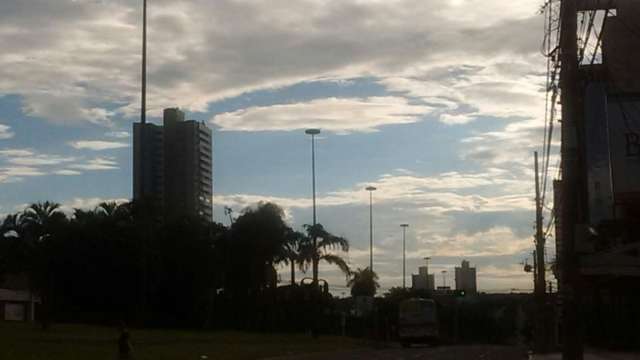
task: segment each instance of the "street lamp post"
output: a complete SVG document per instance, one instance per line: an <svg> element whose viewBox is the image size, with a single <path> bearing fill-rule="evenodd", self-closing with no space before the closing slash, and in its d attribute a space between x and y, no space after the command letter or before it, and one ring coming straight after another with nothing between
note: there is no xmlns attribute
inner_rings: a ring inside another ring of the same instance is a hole
<svg viewBox="0 0 640 360"><path fill-rule="evenodd" d="M406 228L410 225L408 224L401 224L400 226L402 227L403 233L403 276L402 281L403 285L403 289L406 289Z"/></svg>
<svg viewBox="0 0 640 360"><path fill-rule="evenodd" d="M306 135L311 135L311 149L312 171L312 196L313 218L313 230L315 233L317 220L316 213L316 200L315 177L315 135L319 135L320 131L319 129L309 129L305 130ZM317 239L314 234L313 239L314 252L312 261L313 281L314 286L317 286L318 282L318 272L317 245Z"/></svg>
<svg viewBox="0 0 640 360"><path fill-rule="evenodd" d="M372 195L373 191L377 190L374 186L369 186L365 188L365 190L369 191L370 195L370 264L369 268L372 273L373 271L373 231L372 210Z"/></svg>

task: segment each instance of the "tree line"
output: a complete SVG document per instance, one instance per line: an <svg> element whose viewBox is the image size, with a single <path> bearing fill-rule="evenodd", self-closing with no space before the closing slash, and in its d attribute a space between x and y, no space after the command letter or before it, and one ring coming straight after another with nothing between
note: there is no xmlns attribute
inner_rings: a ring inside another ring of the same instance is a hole
<svg viewBox="0 0 640 360"><path fill-rule="evenodd" d="M302 232L294 230L285 222L283 209L272 203L261 203L243 210L230 227L193 217L163 220L150 201L135 201L122 203L104 202L91 210L74 209L71 215L62 211L59 204L47 201L31 204L25 210L6 216L0 225L0 275L21 273L27 275L29 286L42 299L37 315L45 328L53 321L109 322L122 321L148 326L210 326L223 318L229 319L226 325L243 325L265 299L276 297L277 279L276 266L287 266L291 276L288 280L294 289L300 287L296 278L296 270L307 271L315 259L337 266L347 277L357 293L375 291L376 286L361 286L362 279L374 278L368 272L359 269L354 274L341 255L349 251L349 240L329 233L321 224L304 226Z"/></svg>

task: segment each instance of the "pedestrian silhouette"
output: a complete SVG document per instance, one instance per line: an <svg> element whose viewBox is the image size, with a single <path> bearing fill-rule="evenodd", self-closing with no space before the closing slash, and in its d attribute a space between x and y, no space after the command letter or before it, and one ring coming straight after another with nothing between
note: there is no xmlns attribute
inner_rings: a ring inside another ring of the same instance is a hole
<svg viewBox="0 0 640 360"><path fill-rule="evenodd" d="M120 322L120 334L118 340L118 360L127 359L132 359L132 347L130 339L130 334L125 325L124 322Z"/></svg>

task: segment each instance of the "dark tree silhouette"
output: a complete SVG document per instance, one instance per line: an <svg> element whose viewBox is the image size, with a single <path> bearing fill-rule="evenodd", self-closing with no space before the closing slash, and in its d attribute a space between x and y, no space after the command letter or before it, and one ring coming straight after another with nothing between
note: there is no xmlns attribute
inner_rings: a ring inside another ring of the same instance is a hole
<svg viewBox="0 0 640 360"><path fill-rule="evenodd" d="M231 229L232 235L230 250L231 263L229 269L230 274L226 280L226 287L230 289L241 289L248 288L255 292L267 286L275 285L271 284L270 273L264 269L273 268L273 264L283 257L283 249L286 242L289 229L284 220L284 212L278 205L268 203L260 203L255 207L245 209L241 215L236 219Z"/></svg>
<svg viewBox="0 0 640 360"><path fill-rule="evenodd" d="M286 236L286 241L284 244L282 253L278 260L278 261L290 266L290 279L291 285L296 285L295 274L296 266L302 268L304 262L303 253L303 249L307 240L304 234L288 228Z"/></svg>
<svg viewBox="0 0 640 360"><path fill-rule="evenodd" d="M56 253L58 243L62 240L68 218L60 210L60 204L46 201L32 204L21 214L25 234L23 238L26 252L25 261L25 269L29 277L30 286L41 295L41 314L40 318L43 329L47 329L50 325L53 313L55 273L51 270L60 259Z"/></svg>
<svg viewBox="0 0 640 360"><path fill-rule="evenodd" d="M307 235L301 248L302 268L305 272L313 263L314 259L338 266L340 270L344 273L347 278L350 274L350 268L344 259L331 251L339 250L343 252L348 252L349 248L348 240L343 237L336 236L326 231L321 224L314 225L304 225ZM317 237L317 246L313 247L313 238Z"/></svg>
<svg viewBox="0 0 640 360"><path fill-rule="evenodd" d="M378 288L380 287L378 281L378 275L367 267L368 268L362 269L358 268L355 272L352 273L352 276L347 283L347 286L351 287L351 296L374 296Z"/></svg>
<svg viewBox="0 0 640 360"><path fill-rule="evenodd" d="M304 311L304 294L310 289L301 287L278 290L274 264L281 263L291 266L291 280L294 284L296 267L305 272L315 259L337 265L347 274L350 270L338 251L348 251L348 240L328 233L321 225L305 227L306 233L295 232L285 223L283 210L273 203L262 203L244 210L229 230L222 225L190 217L166 219L156 200L149 200L121 203L105 202L92 209L74 209L70 216L65 215L58 204L50 202L34 203L21 212L6 216L0 223L0 277L5 273L26 275L34 292L40 296L42 303L36 314L46 328L53 320L110 324L120 320L142 326L207 327L229 325L246 329L273 329L278 317L288 317L284 322L293 329L301 329L300 320ZM297 309L290 319L282 307ZM313 246L312 237L318 238L318 247ZM287 305L278 305L285 298Z"/></svg>

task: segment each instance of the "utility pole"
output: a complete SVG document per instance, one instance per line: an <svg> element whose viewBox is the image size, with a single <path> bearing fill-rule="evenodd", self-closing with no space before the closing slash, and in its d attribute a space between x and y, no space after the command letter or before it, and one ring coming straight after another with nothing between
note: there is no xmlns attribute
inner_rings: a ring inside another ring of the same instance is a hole
<svg viewBox="0 0 640 360"><path fill-rule="evenodd" d="M536 228L535 245L536 249L534 257L535 275L535 281L534 288L536 307L536 325L535 344L537 353L543 353L547 351L546 337L548 332L546 328L545 291L546 287L544 250L545 242L543 231L542 207L539 175L538 154L536 150L534 153L535 170L536 218Z"/></svg>
<svg viewBox="0 0 640 360"><path fill-rule="evenodd" d="M561 144L562 166L562 194L561 213L563 248L562 264L564 277L567 281L563 286L563 360L583 360L582 338L577 309L579 303L575 257L575 227L578 221L578 201L577 190L579 169L577 135L578 92L577 79L578 66L577 59L577 0L562 0L561 7L561 32L560 45L561 67L560 84L562 92L562 140Z"/></svg>
<svg viewBox="0 0 640 360"><path fill-rule="evenodd" d="M560 82L562 110L561 135L561 168L562 174L560 219L561 223L562 250L561 265L563 277L562 296L562 320L563 360L583 360L583 354L582 331L578 314L578 309L580 305L579 277L575 252L576 225L579 218L580 166L579 158L578 115L579 111L578 90L577 12L577 0L561 0L560 51L561 63Z"/></svg>

